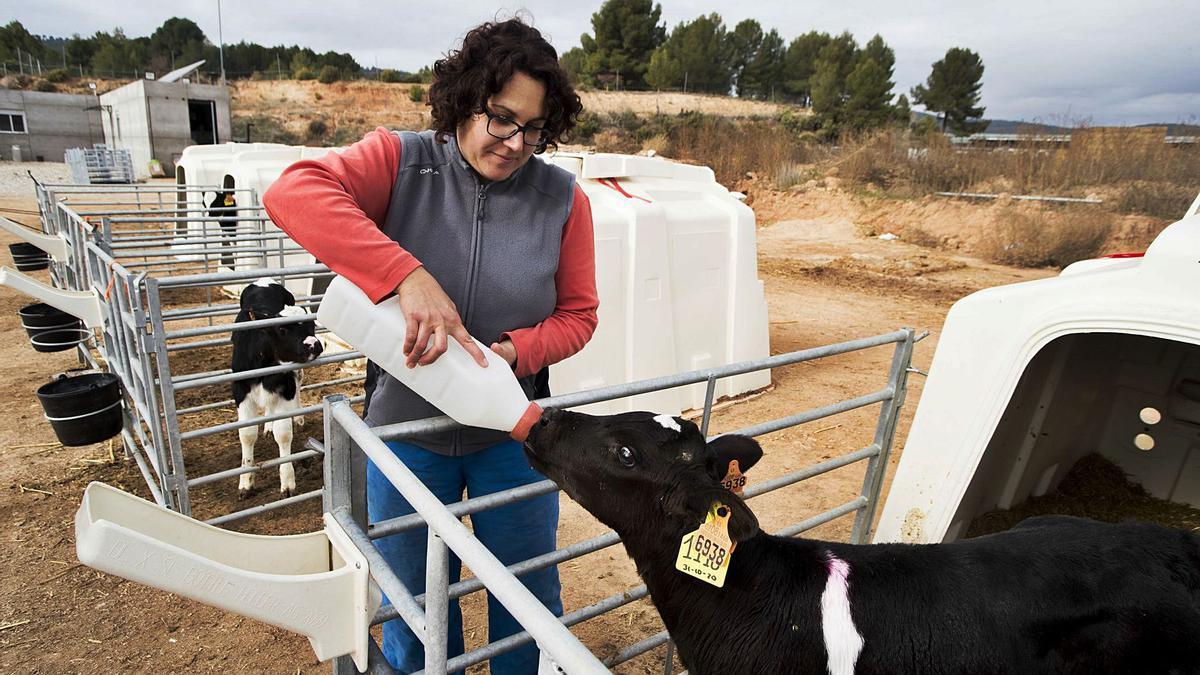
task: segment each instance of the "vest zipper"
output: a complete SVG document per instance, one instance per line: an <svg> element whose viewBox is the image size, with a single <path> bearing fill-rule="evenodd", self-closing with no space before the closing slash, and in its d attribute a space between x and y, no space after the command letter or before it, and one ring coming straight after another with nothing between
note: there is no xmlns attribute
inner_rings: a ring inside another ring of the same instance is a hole
<svg viewBox="0 0 1200 675"><path fill-rule="evenodd" d="M480 184L476 177L476 198L474 208L472 228L472 245L471 258L469 262L468 282L464 298L464 306L462 310L462 317L464 326L469 323L473 308L473 301L481 251L482 225L487 188L488 184ZM459 456L463 454L461 439L461 430L456 430L454 436L454 456Z"/></svg>

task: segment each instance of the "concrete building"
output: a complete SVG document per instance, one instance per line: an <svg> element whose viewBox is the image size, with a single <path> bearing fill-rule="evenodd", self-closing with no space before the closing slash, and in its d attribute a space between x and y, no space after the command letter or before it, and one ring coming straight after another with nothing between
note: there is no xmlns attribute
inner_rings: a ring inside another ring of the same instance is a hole
<svg viewBox="0 0 1200 675"><path fill-rule="evenodd" d="M42 161L63 162L66 148L88 147L105 141L99 102L94 95L85 95L0 89L0 158L11 161L18 152L22 161Z"/></svg>
<svg viewBox="0 0 1200 675"><path fill-rule="evenodd" d="M159 160L166 175L174 175L174 164L188 145L225 143L231 140L230 95L227 86L198 84L185 81L166 82L151 80L138 80L99 97L103 113L104 135L109 145L130 150L138 178L146 178L150 172L150 160Z"/></svg>

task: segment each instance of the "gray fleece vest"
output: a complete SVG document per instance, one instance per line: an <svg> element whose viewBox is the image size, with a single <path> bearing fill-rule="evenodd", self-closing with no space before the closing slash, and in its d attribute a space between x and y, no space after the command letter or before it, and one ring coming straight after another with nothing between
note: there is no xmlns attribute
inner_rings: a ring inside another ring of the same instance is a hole
<svg viewBox="0 0 1200 675"><path fill-rule="evenodd" d="M574 175L534 157L503 182L487 182L479 177L462 156L452 135L443 143L436 142L432 131L420 132L396 132L402 144L400 165L382 232L413 254L439 283L456 306L468 332L485 345L493 343L503 332L536 325L551 315L557 302L556 277L563 229L573 204ZM376 426L438 416L443 413L382 370L376 370L373 390L368 384L367 424ZM509 438L507 433L477 428L465 429L404 439L441 455L469 454ZM549 395L545 369L541 373L521 379L522 387L530 398Z"/></svg>

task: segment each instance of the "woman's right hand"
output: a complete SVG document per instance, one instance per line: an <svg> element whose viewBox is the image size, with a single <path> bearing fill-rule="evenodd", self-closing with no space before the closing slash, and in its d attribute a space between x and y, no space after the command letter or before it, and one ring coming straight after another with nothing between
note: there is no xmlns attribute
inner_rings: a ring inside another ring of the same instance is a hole
<svg viewBox="0 0 1200 675"><path fill-rule="evenodd" d="M488 366L486 358L463 325L455 305L434 278L421 266L409 274L400 284L396 290L406 322L406 332L403 347L407 367L412 368L418 365L429 365L438 359L447 349L447 339L456 339L482 368Z"/></svg>

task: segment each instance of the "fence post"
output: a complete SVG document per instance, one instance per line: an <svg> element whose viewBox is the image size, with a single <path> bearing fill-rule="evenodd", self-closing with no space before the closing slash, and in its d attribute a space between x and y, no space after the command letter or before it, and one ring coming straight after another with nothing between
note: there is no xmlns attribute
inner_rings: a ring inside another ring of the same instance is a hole
<svg viewBox="0 0 1200 675"><path fill-rule="evenodd" d="M335 514L338 510L349 511L352 519L366 531L367 519L365 504L365 456L355 445L345 430L334 418L331 410L336 406L349 406L345 395L332 395L323 398L324 444L323 471L324 486L323 491L323 511ZM350 656L344 655L332 659L332 675L355 675L359 672Z"/></svg>
<svg viewBox="0 0 1200 675"><path fill-rule="evenodd" d="M448 549L442 538L430 527L428 531L426 572L425 606L426 623L425 646L425 675L445 675L447 671L448 629Z"/></svg>
<svg viewBox="0 0 1200 675"><path fill-rule="evenodd" d="M861 494L867 499L866 504L857 512L851 535L851 542L857 544L866 543L869 536L881 489L899 416L899 411L905 400L908 369L911 359L914 341L914 331L906 327L904 339L896 343L888 379L888 387L892 389L892 397L882 402L874 440L878 453L869 460Z"/></svg>

